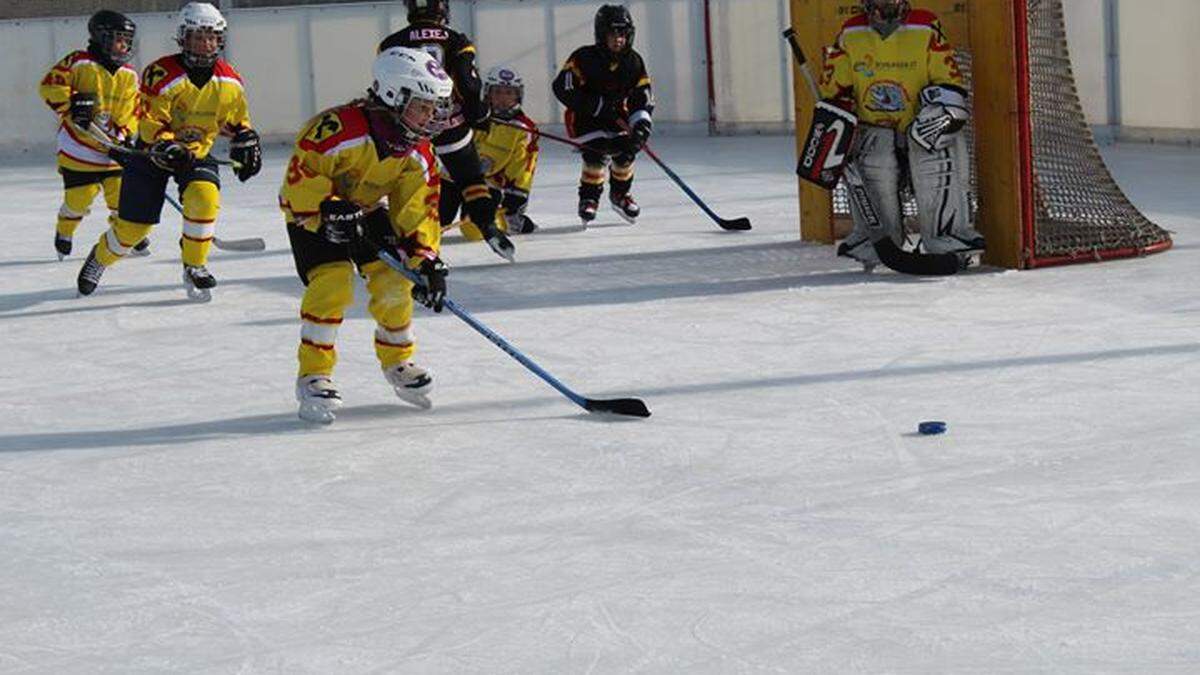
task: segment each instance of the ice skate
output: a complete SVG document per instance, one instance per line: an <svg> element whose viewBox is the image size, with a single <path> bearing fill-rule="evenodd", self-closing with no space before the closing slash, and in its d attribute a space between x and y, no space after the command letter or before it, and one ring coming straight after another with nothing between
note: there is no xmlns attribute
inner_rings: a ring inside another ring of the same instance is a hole
<svg viewBox="0 0 1200 675"><path fill-rule="evenodd" d="M146 257L151 254L150 247L150 243L148 238L144 238L129 250L128 257Z"/></svg>
<svg viewBox="0 0 1200 675"><path fill-rule="evenodd" d="M599 204L597 200L593 199L582 198L579 202L578 209L578 214L584 227L596 219Z"/></svg>
<svg viewBox="0 0 1200 675"><path fill-rule="evenodd" d="M298 417L303 420L321 424L330 424L335 418L336 411L341 408L343 404L340 394L328 375L311 375L298 377L296 385L296 397L299 404Z"/></svg>
<svg viewBox="0 0 1200 675"><path fill-rule="evenodd" d="M431 373L425 369L410 362L406 362L385 368L383 372L388 382L393 386L398 397L405 401L423 409L428 409L432 407L432 402L428 395L432 390L433 384Z"/></svg>
<svg viewBox="0 0 1200 675"><path fill-rule="evenodd" d="M610 192L610 203L614 211L624 220L631 225L635 223L640 214L640 207L631 195L627 193L620 195Z"/></svg>
<svg viewBox="0 0 1200 675"><path fill-rule="evenodd" d="M56 232L54 242L54 246L60 261L69 256L72 250L72 241L71 237L68 237Z"/></svg>
<svg viewBox="0 0 1200 675"><path fill-rule="evenodd" d="M864 239L852 244L847 241L841 242L837 248L836 255L840 257L847 257L855 260L862 265L864 273L869 274L881 263L873 246L868 240Z"/></svg>
<svg viewBox="0 0 1200 675"><path fill-rule="evenodd" d="M194 266L184 264L182 279L189 299L201 302L207 302L211 300L211 289L217 285L217 281L204 265Z"/></svg>
<svg viewBox="0 0 1200 675"><path fill-rule="evenodd" d="M100 263L96 257L96 249L94 245L78 275L77 280L77 288L80 296L87 296L93 293L96 288L105 269L104 265Z"/></svg>

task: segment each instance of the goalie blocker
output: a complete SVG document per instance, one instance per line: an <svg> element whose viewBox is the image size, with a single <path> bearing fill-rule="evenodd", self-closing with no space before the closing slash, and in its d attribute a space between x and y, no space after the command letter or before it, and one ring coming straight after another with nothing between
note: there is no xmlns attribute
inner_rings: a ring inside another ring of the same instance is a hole
<svg viewBox="0 0 1200 675"><path fill-rule="evenodd" d="M819 101L814 108L813 120L796 171L800 177L825 189L833 189L839 181L844 170L858 122L857 116L852 113L826 101Z"/></svg>

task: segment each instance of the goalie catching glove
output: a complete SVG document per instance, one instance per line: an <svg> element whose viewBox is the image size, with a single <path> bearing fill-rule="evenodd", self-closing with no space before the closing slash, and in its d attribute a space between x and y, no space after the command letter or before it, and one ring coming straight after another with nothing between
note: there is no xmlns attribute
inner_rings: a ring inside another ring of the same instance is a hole
<svg viewBox="0 0 1200 675"><path fill-rule="evenodd" d="M965 126L970 117L970 112L963 91L955 87L932 85L923 89L920 94L921 108L908 130L908 136L915 143L930 152L938 151L950 146L955 134Z"/></svg>
<svg viewBox="0 0 1200 675"><path fill-rule="evenodd" d="M831 189L836 186L845 168L847 158L858 122L857 116L829 101L820 101L815 105L812 123L796 171L800 177L826 189Z"/></svg>

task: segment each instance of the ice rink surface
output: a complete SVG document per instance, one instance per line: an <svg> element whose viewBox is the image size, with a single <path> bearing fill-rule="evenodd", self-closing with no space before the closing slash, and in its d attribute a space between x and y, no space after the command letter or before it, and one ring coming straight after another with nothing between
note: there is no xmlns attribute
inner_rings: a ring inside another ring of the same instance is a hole
<svg viewBox="0 0 1200 675"><path fill-rule="evenodd" d="M262 175L244 185L227 175L217 236L266 238L263 254L213 253L209 266L220 281L212 304L189 303L179 282L178 217L168 210L153 236L155 254L111 268L91 298L75 298L75 275L104 222L100 201L77 235L76 256L58 263L50 245L61 186L48 157L0 168L6 220L0 259L0 320L6 385L0 388L0 673L401 673L1200 672L1200 204L1200 150L1123 145L1104 150L1119 181L1148 216L1175 232L1176 248L1151 258L1024 272L984 269L946 280L863 274L826 248L798 243L793 139L785 137L675 138L656 140L657 151L724 217L750 216L752 232L720 232L649 160L640 161L635 192L645 211L639 225L627 227L605 206L596 227L581 233L574 218L578 157L548 144L529 212L544 231L517 239L519 264L505 265L481 244L447 241L451 296L569 385L589 397L641 396L654 413L649 420L603 420L583 413L451 315L417 311L418 361L436 371L435 409L423 412L397 401L378 370L362 291L340 334L339 381L347 406L332 428L314 428L297 421L293 396L300 292L275 198L287 152L272 149ZM929 418L949 423L944 436L918 436L915 425Z"/></svg>

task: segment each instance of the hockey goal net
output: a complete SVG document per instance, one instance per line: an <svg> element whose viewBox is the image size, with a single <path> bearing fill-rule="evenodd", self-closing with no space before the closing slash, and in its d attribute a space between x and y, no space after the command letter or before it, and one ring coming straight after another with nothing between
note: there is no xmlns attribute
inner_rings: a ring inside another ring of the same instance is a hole
<svg viewBox="0 0 1200 675"><path fill-rule="evenodd" d="M1105 166L1079 100L1069 52L1062 0L914 0L913 4L937 12L950 39L957 46L960 63L972 90L974 118L968 130L972 159L972 197L978 229L989 239L988 263L1017 269L1143 255L1170 248L1170 234L1147 219L1127 198ZM858 0L792 0L792 25L813 54L831 42L844 21L858 11ZM830 194L801 181L802 238L830 243L849 227L849 206L842 187ZM811 118L811 96L799 85L796 90L798 143L802 142ZM916 213L911 199L905 206L907 216Z"/></svg>

